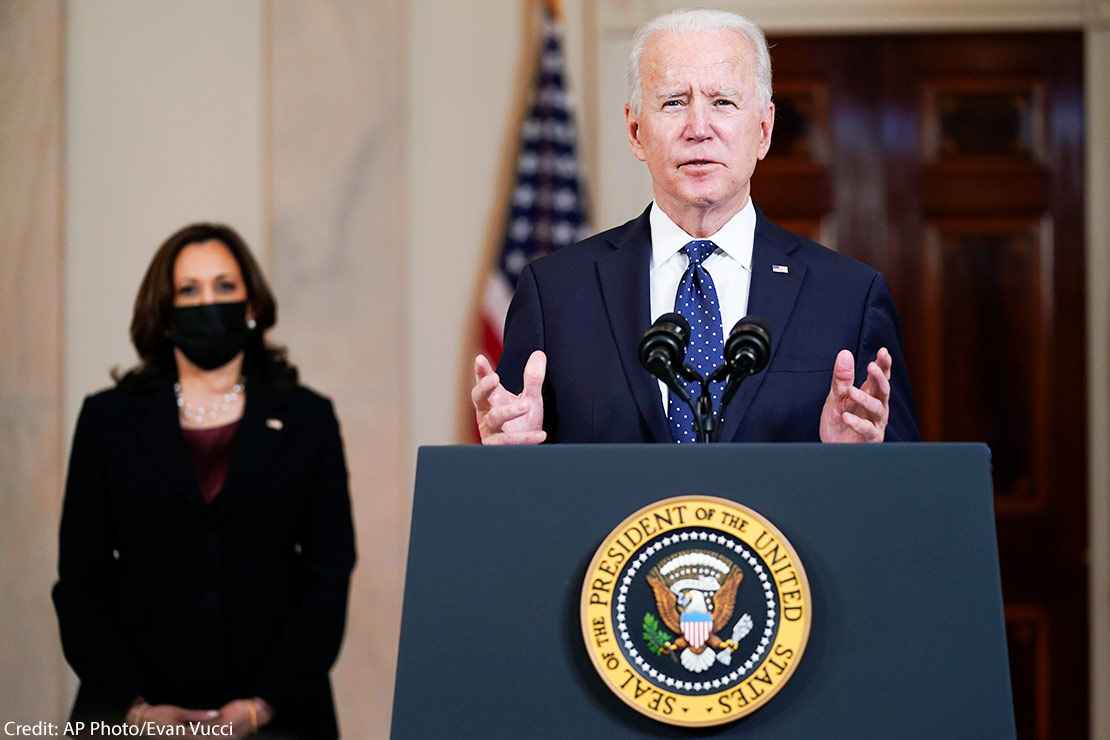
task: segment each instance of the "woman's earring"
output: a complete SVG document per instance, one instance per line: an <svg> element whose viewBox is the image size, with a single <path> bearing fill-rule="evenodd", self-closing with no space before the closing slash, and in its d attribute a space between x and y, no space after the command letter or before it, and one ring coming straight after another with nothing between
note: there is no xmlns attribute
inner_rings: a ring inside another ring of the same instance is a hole
<svg viewBox="0 0 1110 740"><path fill-rule="evenodd" d="M253 330L256 328L257 324L255 320L256 319L251 318L246 321L248 329Z"/></svg>

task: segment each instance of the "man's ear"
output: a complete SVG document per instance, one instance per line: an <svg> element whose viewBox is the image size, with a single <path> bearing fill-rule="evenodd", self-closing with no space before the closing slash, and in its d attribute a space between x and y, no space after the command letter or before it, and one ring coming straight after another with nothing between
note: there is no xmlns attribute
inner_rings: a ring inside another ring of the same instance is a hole
<svg viewBox="0 0 1110 740"><path fill-rule="evenodd" d="M760 122L761 137L758 152L758 159L763 160L768 153L771 143L775 117L775 106L773 102L769 102L765 115L764 115Z"/></svg>
<svg viewBox="0 0 1110 740"><path fill-rule="evenodd" d="M646 161L646 154L639 137L640 131L640 124L638 116L634 114L629 104L626 104L624 109L626 124L626 131L628 135L630 147L635 157L641 161Z"/></svg>

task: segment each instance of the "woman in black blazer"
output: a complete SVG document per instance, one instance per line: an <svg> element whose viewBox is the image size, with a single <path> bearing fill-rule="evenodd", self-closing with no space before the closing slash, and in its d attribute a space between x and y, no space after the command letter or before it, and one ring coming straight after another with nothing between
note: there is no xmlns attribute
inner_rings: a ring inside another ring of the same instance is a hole
<svg viewBox="0 0 1110 740"><path fill-rule="evenodd" d="M283 350L266 344L263 333L275 324L277 305L245 242L227 226L198 224L179 230L160 247L139 288L130 333L142 363L117 380L117 386L85 399L72 446L60 532L59 580L52 591L66 657L81 682L71 718L75 721L167 725L214 724L217 734L301 738L336 738L338 733L329 675L342 641L355 548L346 468L338 423L330 401L301 385Z"/></svg>

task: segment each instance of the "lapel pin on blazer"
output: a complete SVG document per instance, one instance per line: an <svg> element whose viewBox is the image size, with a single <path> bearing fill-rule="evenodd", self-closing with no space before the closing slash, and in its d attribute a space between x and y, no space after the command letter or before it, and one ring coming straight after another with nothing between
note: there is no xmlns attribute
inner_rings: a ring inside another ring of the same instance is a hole
<svg viewBox="0 0 1110 740"><path fill-rule="evenodd" d="M266 426L271 429L279 431L283 429L283 423L280 419L274 418L270 418L266 420Z"/></svg>
<svg viewBox="0 0 1110 740"><path fill-rule="evenodd" d="M786 265L772 265L772 271L776 273L789 274L789 267Z"/></svg>

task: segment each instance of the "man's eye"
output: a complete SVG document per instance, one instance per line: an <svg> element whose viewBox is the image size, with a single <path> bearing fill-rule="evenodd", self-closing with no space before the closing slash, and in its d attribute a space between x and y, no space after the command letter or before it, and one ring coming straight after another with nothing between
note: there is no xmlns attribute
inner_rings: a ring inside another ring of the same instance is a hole
<svg viewBox="0 0 1110 740"><path fill-rule="evenodd" d="M679 99L669 99L664 102L663 107L676 107L682 104L683 101Z"/></svg>
<svg viewBox="0 0 1110 740"><path fill-rule="evenodd" d="M727 106L736 107L734 102L730 100L726 99L719 99L714 102L718 106Z"/></svg>

